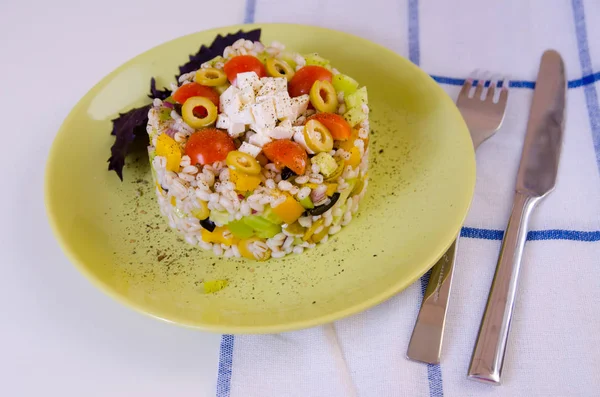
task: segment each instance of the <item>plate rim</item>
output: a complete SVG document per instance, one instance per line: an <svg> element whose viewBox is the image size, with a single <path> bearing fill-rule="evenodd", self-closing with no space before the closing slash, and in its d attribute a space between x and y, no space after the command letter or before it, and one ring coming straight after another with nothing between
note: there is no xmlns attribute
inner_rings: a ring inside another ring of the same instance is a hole
<svg viewBox="0 0 600 397"><path fill-rule="evenodd" d="M303 329L330 323L364 311L386 301L404 290L415 282L431 269L444 254L458 236L468 214L475 190L476 174L475 152L472 146L469 150L470 173L464 177L469 181L468 203L460 219L458 226L452 228L451 237L440 252L431 256L435 258L431 263L422 267L417 266L410 276L395 282L386 289L375 295L343 309L317 315L309 319L296 320L278 324L258 325L221 325L184 321L174 316L167 318L160 315L118 293L91 272L83 261L79 260L58 225L59 221L53 211L50 190L51 180L50 175L53 163L58 160L57 142L60 135L65 134L67 124L76 116L85 98L102 84L109 77L127 67L138 58L161 47L190 36L212 32L216 35L223 31L234 32L240 30L270 27L317 29L347 36L349 39L363 42L400 59L415 72L423 76L440 91L445 101L450 101L452 111L462 123L461 129L463 134L470 136L468 129L454 102L432 77L419 67L398 53L382 45L365 38L344 31L308 24L282 23L255 23L251 24L238 24L197 31L162 42L132 57L105 75L87 91L76 103L62 122L54 137L46 162L44 177L44 204L49 225L64 255L94 286L121 304L147 316L187 328L218 333L243 334L264 334L284 332Z"/></svg>

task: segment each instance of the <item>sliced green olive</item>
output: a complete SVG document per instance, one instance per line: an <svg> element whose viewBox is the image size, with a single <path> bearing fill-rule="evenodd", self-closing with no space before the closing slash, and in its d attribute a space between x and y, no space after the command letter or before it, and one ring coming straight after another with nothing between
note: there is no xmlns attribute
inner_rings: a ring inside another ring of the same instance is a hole
<svg viewBox="0 0 600 397"><path fill-rule="evenodd" d="M316 110L321 112L334 113L338 110L338 101L337 94L332 84L328 81L317 80L313 84L310 91L310 101Z"/></svg>
<svg viewBox="0 0 600 397"><path fill-rule="evenodd" d="M243 152L237 151L232 151L227 154L226 160L226 164L231 168L237 171L247 174L252 175L258 175L261 171L261 166L255 158L248 154Z"/></svg>
<svg viewBox="0 0 600 397"><path fill-rule="evenodd" d="M216 121L218 114L217 108L212 101L205 97L197 96L188 98L183 105L181 110L183 119L191 128L199 128L211 125Z"/></svg>
<svg viewBox="0 0 600 397"><path fill-rule="evenodd" d="M304 136L306 144L311 150L318 153L321 152L328 152L332 150L334 141L331 134L327 128L320 122L314 119L307 122L304 128Z"/></svg>
<svg viewBox="0 0 600 397"><path fill-rule="evenodd" d="M221 70L214 68L202 68L197 71L195 77L195 81L201 85L214 87L224 85L227 81L227 77L225 73Z"/></svg>
<svg viewBox="0 0 600 397"><path fill-rule="evenodd" d="M272 58L266 60L266 69L269 76L276 77L284 77L289 81L294 76L295 72L291 67L286 61Z"/></svg>

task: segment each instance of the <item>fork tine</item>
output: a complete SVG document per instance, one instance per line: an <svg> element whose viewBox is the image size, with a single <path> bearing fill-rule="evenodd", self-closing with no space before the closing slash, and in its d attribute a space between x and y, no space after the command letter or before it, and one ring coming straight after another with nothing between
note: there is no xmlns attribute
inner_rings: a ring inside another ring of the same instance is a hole
<svg viewBox="0 0 600 397"><path fill-rule="evenodd" d="M464 97L468 97L471 89L472 87L473 81L470 77L469 79L466 79L464 84L463 85L459 94L459 98Z"/></svg>
<svg viewBox="0 0 600 397"><path fill-rule="evenodd" d="M498 81L496 80L492 80L491 82L490 80L490 84L485 95L484 101L492 103L494 102L498 88Z"/></svg>
<svg viewBox="0 0 600 397"><path fill-rule="evenodd" d="M485 80L481 79L480 79L476 87L473 98L476 99L481 99L481 96L484 88Z"/></svg>
<svg viewBox="0 0 600 397"><path fill-rule="evenodd" d="M499 105L505 108L507 103L509 90L508 87L508 82L505 82L500 90L500 94L498 104Z"/></svg>

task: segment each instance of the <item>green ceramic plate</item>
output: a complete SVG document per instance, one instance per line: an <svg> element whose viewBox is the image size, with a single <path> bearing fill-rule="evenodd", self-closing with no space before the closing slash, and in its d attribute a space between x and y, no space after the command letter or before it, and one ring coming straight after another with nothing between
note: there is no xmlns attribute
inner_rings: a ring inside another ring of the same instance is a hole
<svg viewBox="0 0 600 397"><path fill-rule="evenodd" d="M69 114L56 137L47 164L45 195L48 216L58 240L71 261L98 287L121 302L149 315L186 326L225 333L268 333L299 329L325 323L365 310L400 292L427 271L445 251L459 231L469 206L475 183L474 153L467 128L452 101L430 77L411 63L393 52L364 39L344 33L316 27L284 24L266 24L228 27L192 34L161 45L131 60L108 75L85 95ZM149 164L143 155L132 155L125 170L125 181L121 183L114 172L107 172L107 160L112 142L111 121L118 113L146 103L150 77L157 76L159 85L167 84L183 62L203 44L209 44L216 34L261 27L263 41L279 40L290 49L304 53L316 52L331 60L333 65L368 86L372 125L370 184L358 216L329 242L301 255L262 263L238 259L223 260L185 243L172 232L159 214L152 187ZM228 279L230 284L220 292L202 294L201 280Z"/></svg>

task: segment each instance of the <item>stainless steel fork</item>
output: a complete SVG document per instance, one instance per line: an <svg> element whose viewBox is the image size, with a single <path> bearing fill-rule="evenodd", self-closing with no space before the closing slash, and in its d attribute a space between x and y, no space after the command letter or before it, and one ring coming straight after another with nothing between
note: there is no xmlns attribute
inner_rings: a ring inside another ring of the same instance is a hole
<svg viewBox="0 0 600 397"><path fill-rule="evenodd" d="M424 297L408 348L407 357L412 360L433 364L439 364L449 296L450 295L457 249L458 237L432 269ZM464 83L457 100L457 105L468 127L475 150L482 143L489 138L501 127L504 117L508 96L508 84L505 80L500 88L497 82L492 81L486 91L482 79L476 85L473 96L470 95L474 82L471 78Z"/></svg>

